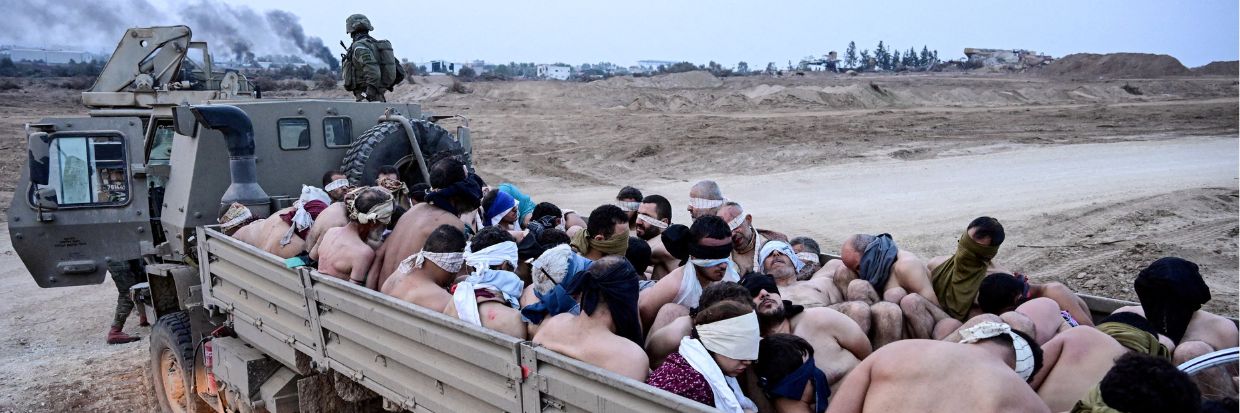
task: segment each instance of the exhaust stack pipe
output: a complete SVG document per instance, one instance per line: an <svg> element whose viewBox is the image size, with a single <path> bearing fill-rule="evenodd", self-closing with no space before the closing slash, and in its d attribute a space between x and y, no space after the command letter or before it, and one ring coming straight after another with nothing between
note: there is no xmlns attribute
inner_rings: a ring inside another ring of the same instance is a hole
<svg viewBox="0 0 1240 413"><path fill-rule="evenodd" d="M266 216L269 212L270 198L257 182L255 147L251 119L239 108L229 105L201 105L190 108L197 122L204 127L220 131L224 136L227 144L231 182L221 199L220 211L224 211L234 202L240 203L246 206L259 216Z"/></svg>

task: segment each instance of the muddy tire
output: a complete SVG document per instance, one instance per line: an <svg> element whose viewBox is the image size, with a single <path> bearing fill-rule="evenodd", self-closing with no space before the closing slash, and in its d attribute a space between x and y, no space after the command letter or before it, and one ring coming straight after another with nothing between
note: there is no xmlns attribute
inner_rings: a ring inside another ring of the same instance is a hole
<svg viewBox="0 0 1240 413"><path fill-rule="evenodd" d="M194 378L194 344L191 333L189 316L185 311L162 316L154 325L149 339L151 346L151 353L150 377L160 409L165 412L188 413L212 411L191 389Z"/></svg>
<svg viewBox="0 0 1240 413"><path fill-rule="evenodd" d="M354 185L374 185L380 167L387 165L395 165L400 172L400 178L410 186L423 181L413 150L403 127L397 122L383 122L369 129L353 142L342 160L341 169ZM427 163L428 171L433 162L445 156L463 156L463 150L460 144L449 131L438 125L423 120L411 120L411 125L417 135L420 150Z"/></svg>

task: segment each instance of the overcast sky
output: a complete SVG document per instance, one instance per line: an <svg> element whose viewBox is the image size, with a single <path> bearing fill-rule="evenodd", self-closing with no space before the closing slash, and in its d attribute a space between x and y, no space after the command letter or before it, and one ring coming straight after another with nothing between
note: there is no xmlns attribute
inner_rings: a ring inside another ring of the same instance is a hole
<svg viewBox="0 0 1240 413"><path fill-rule="evenodd" d="M435 59L462 61L481 59L491 62L519 61L580 63L606 61L629 66L639 60L685 60L700 64L713 60L730 67L743 60L758 68L772 61L782 65L809 55L821 55L833 50L842 53L850 40L856 41L859 49L873 49L880 39L902 50L925 45L938 50L941 58L959 58L964 47L1027 49L1059 56L1080 52L1138 52L1170 54L1192 68L1216 60L1236 60L1240 46L1240 12L1237 0L1157 1L1137 0L939 1L724 1L630 0L609 2L585 0L495 1L381 1L304 0L295 2L266 0L216 0L261 12L282 8L299 16L307 34L320 37L337 53L337 41L346 39L342 20L351 13L366 13L376 28L374 37L391 39L399 56L420 62ZM187 1L149 0L166 13L163 21L145 24L175 23L176 13L170 6ZM119 32L101 41L110 50ZM142 0L114 0L120 6ZM0 43L7 37L0 28Z"/></svg>

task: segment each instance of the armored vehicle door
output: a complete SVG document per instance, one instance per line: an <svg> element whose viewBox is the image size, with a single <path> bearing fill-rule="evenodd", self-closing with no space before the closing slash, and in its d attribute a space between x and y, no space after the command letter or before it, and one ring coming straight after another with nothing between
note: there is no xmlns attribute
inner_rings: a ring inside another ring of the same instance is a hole
<svg viewBox="0 0 1240 413"><path fill-rule="evenodd" d="M98 117L94 118L51 118L27 126L28 144L28 164L22 171L7 213L10 236L14 248L38 285L44 288L97 284L104 281L108 262L135 259L141 256L140 242L150 243L151 237L143 151L143 124L136 117Z"/></svg>

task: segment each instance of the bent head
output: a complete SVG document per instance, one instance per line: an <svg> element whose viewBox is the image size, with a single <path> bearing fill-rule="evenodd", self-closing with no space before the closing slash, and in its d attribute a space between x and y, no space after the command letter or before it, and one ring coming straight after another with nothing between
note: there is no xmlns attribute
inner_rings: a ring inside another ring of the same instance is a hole
<svg viewBox="0 0 1240 413"><path fill-rule="evenodd" d="M551 229L559 227L562 222L562 213L559 207L549 202L542 202L535 205L531 215L531 221L537 221L546 229Z"/></svg>
<svg viewBox="0 0 1240 413"><path fill-rule="evenodd" d="M860 263L866 249L869 244L874 241L875 236L868 234L854 234L847 239L841 248L841 260L848 269L854 272L858 272Z"/></svg>
<svg viewBox="0 0 1240 413"><path fill-rule="evenodd" d="M1160 412L1183 412L1196 411L1202 402L1200 391L1191 378L1166 359L1133 352L1129 352L1118 358L1099 384L1102 400L1110 407L1118 411L1135 413Z"/></svg>
<svg viewBox="0 0 1240 413"><path fill-rule="evenodd" d="M1027 284L1013 275L1005 273L996 273L985 276L980 285L977 298L978 304L983 312L998 315L1015 310L1026 293Z"/></svg>
<svg viewBox="0 0 1240 413"><path fill-rule="evenodd" d="M586 230L588 235L597 241L602 241L612 237L616 234L628 232L628 215L618 207L614 205L607 204L599 206L593 210L588 218Z"/></svg>
<svg viewBox="0 0 1240 413"><path fill-rule="evenodd" d="M705 267L695 264L690 264L697 266L697 273L702 277L711 281L719 281L725 276L728 265L726 259L730 257L732 249L732 244L727 224L717 216L704 216L694 221L693 225L690 229L690 237L689 254L691 259L702 260L725 260Z"/></svg>
<svg viewBox="0 0 1240 413"><path fill-rule="evenodd" d="M696 314L693 319L696 334L713 357L720 370L727 376L736 377L744 373L756 358L744 358L735 355L745 352L744 346L758 343L760 332L756 322L751 325L739 326L737 318L749 315L754 312L751 306L731 301L723 301L706 308ZM703 330L710 330L720 326L708 327L716 323L728 324L727 333L733 337L742 336L742 340L731 340L727 343L710 339L708 334ZM730 356L721 353L734 354Z"/></svg>
<svg viewBox="0 0 1240 413"><path fill-rule="evenodd" d="M509 232L498 227L493 226L491 227L485 227L474 235L471 239L469 243L471 251L479 251L504 242L515 242L515 240ZM499 265L493 266L490 269L510 271L516 271L510 263L505 262Z"/></svg>
<svg viewBox="0 0 1240 413"><path fill-rule="evenodd" d="M726 222L730 230L734 248L742 248L751 244L754 240L755 232L752 228L752 217L748 215L740 204L730 201L725 203L720 208L717 215Z"/></svg>
<svg viewBox="0 0 1240 413"><path fill-rule="evenodd" d="M428 237L423 247L424 251L435 253L458 253L463 252L466 244L466 238L464 232L457 228L447 224L443 224L436 228ZM455 273L444 269L437 265L428 265L424 264L423 268L430 272L433 279L437 284L444 285L450 284L455 277ZM434 263L434 261L426 260L429 262Z"/></svg>
<svg viewBox="0 0 1240 413"><path fill-rule="evenodd" d="M467 179L474 179L469 173L464 163L453 157L446 157L434 163L428 172L430 179L430 187L436 189L444 189L452 186ZM480 207L481 196L476 196L459 191L448 199L457 212L462 213L474 210Z"/></svg>
<svg viewBox="0 0 1240 413"><path fill-rule="evenodd" d="M346 195L346 208L349 220L357 223L360 231L364 234L375 228L387 226L390 221L394 206L392 194L384 189L377 187L362 187Z"/></svg>
<svg viewBox="0 0 1240 413"><path fill-rule="evenodd" d="M380 182L384 180L394 180L399 181L399 173L396 167L392 165L385 165L380 167L378 174L376 178L376 182Z"/></svg>
<svg viewBox="0 0 1240 413"><path fill-rule="evenodd" d="M968 225L967 230L970 237L980 245L997 247L1001 245L1005 239L1004 226L995 218L984 216L975 219Z"/></svg>
<svg viewBox="0 0 1240 413"><path fill-rule="evenodd" d="M708 308L719 302L726 301L732 301L743 304L752 305L752 297L749 289L738 283L727 281L712 284L704 288L699 300L699 308Z"/></svg>

